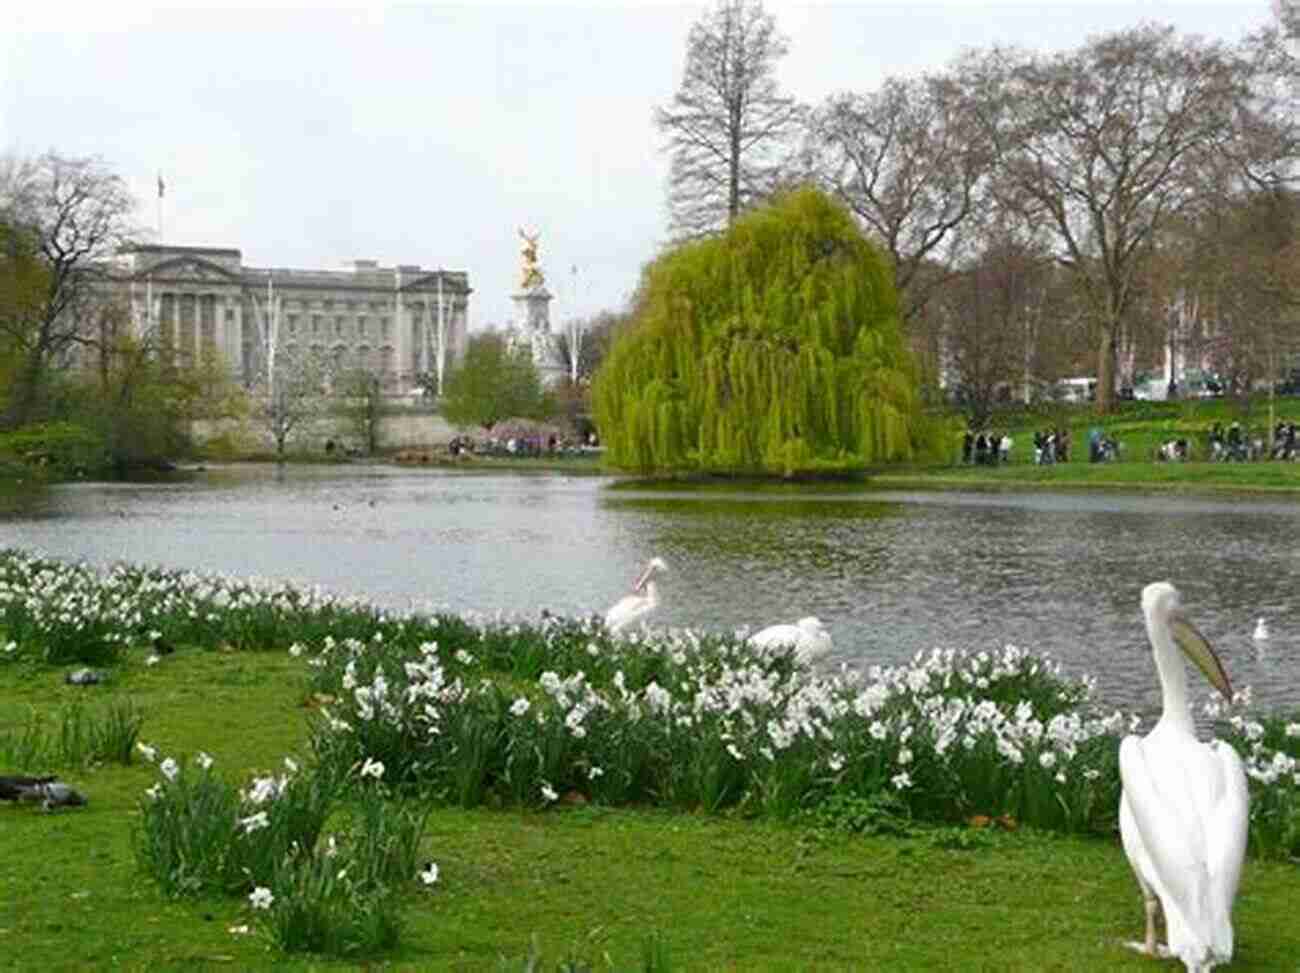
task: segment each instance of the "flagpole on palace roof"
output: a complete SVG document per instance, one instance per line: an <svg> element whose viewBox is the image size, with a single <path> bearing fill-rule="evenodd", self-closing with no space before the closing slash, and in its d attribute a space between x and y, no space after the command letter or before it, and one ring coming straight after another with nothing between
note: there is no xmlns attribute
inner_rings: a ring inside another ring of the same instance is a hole
<svg viewBox="0 0 1300 973"><path fill-rule="evenodd" d="M163 201L165 189L164 181L160 170L159 169L157 180L157 203L158 225L158 241L160 246L164 243L163 220Z"/></svg>

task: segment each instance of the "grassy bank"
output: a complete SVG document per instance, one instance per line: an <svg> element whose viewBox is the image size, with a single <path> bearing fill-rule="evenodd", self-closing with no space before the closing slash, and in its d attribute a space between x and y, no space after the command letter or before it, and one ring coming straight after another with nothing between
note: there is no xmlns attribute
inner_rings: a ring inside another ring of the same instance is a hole
<svg viewBox="0 0 1300 973"><path fill-rule="evenodd" d="M535 943L550 970L566 959L584 960L592 969L641 969L646 940L656 939L676 970L782 970L796 969L1143 970L1161 968L1118 945L1139 935L1144 913L1121 850L1113 839L1082 839L1038 833L901 827L899 835L852 834L832 827L790 826L689 814L567 805L542 811L435 808L425 833L424 853L442 867L434 892L409 890L401 903L408 927L400 949L378 960L390 969L521 970ZM260 938L228 931L251 920L240 899L167 900L136 871L129 843L141 793L157 775L144 763L132 767L106 766L65 774L92 802L84 809L45 814L25 806L0 806L5 874L0 920L6 950L18 969L355 969L356 961L282 958ZM127 695L147 714L142 736L169 753L210 752L218 766L238 775L273 769L287 752L304 756L308 713L302 667L285 654L180 652L156 666L122 664L107 687L67 687L57 672L0 671L0 723L10 728L30 712L88 696ZM1300 952L1300 933L1290 916L1300 885L1294 864L1248 863L1236 916L1239 970L1289 970Z"/></svg>
<svg viewBox="0 0 1300 973"><path fill-rule="evenodd" d="M91 799L88 807L46 814L28 805L0 807L8 895L0 898L0 934L23 968L337 967L374 960L401 969L1151 969L1117 944L1141 931L1140 901L1115 837L1115 746L1130 724L1123 715L1090 715L1089 688L1031 653L934 654L863 680L808 672L783 653L756 653L735 640L694 634L621 641L589 623L388 615L363 604L278 585L122 567L104 575L12 552L0 556L0 761L3 772L58 772ZM1300 847L1299 724L1227 711L1220 729L1247 759L1252 787L1251 854L1238 911L1239 970L1287 968L1300 946L1289 912L1300 883L1293 861ZM327 889L305 886L304 902L383 915L394 931L378 951L344 935L325 956L289 948L281 922L298 901L284 891L317 868ZM358 827L388 826L410 807L422 808L412 851L381 884L330 892L366 860L355 852ZM139 714L141 750L69 746L69 726L95 726L111 709ZM279 861L265 858L280 825L307 792L326 794L321 824ZM100 665L105 681L85 687L65 683L69 665ZM433 885L417 880L415 861L439 865ZM182 840L182 858L143 855ZM254 907L274 887L273 912ZM546 963L526 967L533 949Z"/></svg>
<svg viewBox="0 0 1300 973"><path fill-rule="evenodd" d="M545 811L434 808L425 832L423 853L441 865L435 890L409 889L400 904L407 926L400 949L376 960L387 969L522 970L531 949L538 948L548 970L571 958L597 969L654 969L641 958L650 941L680 970L1148 970L1160 967L1118 945L1141 934L1142 905L1115 840L1070 838L1040 832L930 828L895 823L881 836L831 826L795 825L587 804L552 807ZM47 814L25 807L0 807L7 893L0 901L0 934L16 968L59 970L224 968L345 969L358 962L281 957L260 937L229 932L251 920L242 899L167 900L136 870L129 843L142 792L158 775L143 763L95 767L65 775L91 798L85 809ZM147 714L141 736L168 753L210 752L219 767L237 776L274 769L289 752L306 759L308 687L301 662L285 654L181 651L154 666L125 660L107 685L83 688L64 685L61 672L0 668L0 726L27 720L30 706L49 711L69 701L127 695ZM1239 950L1233 970L1289 970L1300 953L1300 932L1290 918L1300 879L1291 863L1249 862L1236 913Z"/></svg>

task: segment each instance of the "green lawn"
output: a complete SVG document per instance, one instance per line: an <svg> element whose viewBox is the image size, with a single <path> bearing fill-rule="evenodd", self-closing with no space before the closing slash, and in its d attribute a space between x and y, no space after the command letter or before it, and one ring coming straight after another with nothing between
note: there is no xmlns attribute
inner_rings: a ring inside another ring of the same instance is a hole
<svg viewBox="0 0 1300 973"><path fill-rule="evenodd" d="M653 934L666 946L674 970L1176 970L1127 952L1118 943L1142 933L1142 905L1118 843L1026 833L958 832L978 839L973 850L949 850L935 841L951 831L918 831L909 837L863 837L705 816L573 806L543 812L434 810L426 835L427 857L439 863L442 877L432 893L411 887L404 900L407 926L400 951L365 965L276 956L264 941L227 931L251 918L241 899L169 902L135 869L129 842L139 796L157 777L149 764L66 773L91 799L88 808L47 814L27 806L0 806L0 850L4 863L0 934L6 968L41 970L230 968L464 970L522 969L534 937L549 970L573 956L598 969L639 969L642 947ZM61 672L0 666L0 731L25 721L33 705L45 711L73 699L128 694L147 714L141 738L173 756L205 750L242 783L247 771L275 769L286 754L302 751L307 717L302 663L283 655L181 651L149 669L133 657L105 686L64 686ZM1300 970L1300 933L1291 906L1300 899L1300 874L1294 865L1250 863L1237 909L1238 971Z"/></svg>

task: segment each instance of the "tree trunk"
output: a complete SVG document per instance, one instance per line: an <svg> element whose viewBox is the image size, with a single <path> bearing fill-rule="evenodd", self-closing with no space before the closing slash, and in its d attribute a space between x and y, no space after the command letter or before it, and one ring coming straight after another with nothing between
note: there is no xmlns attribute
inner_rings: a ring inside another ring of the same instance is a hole
<svg viewBox="0 0 1300 973"><path fill-rule="evenodd" d="M1103 329L1099 351L1096 398L1095 403L1096 413L1103 415L1108 414L1113 410L1114 382L1117 354L1116 334L1118 325L1112 321Z"/></svg>

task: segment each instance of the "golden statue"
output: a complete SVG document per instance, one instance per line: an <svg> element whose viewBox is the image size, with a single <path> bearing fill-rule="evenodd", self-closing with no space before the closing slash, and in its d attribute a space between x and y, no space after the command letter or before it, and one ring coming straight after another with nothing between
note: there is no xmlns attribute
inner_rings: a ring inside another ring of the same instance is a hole
<svg viewBox="0 0 1300 973"><path fill-rule="evenodd" d="M523 262L521 278L521 288L526 289L543 286L544 276L538 263L538 245L539 233L530 234L519 228L518 232L521 238L525 241L521 251Z"/></svg>

